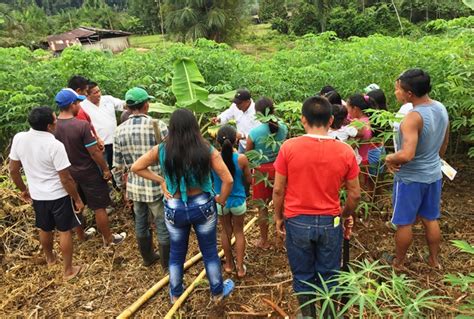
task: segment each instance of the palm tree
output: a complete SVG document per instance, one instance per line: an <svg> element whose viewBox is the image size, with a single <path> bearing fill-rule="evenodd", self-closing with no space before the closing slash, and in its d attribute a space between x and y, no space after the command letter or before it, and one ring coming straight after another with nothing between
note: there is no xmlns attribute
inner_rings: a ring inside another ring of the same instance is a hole
<svg viewBox="0 0 474 319"><path fill-rule="evenodd" d="M176 36L179 40L184 41L189 40L193 41L199 38L205 38L214 40L218 42L225 41L228 37L230 29L238 28L240 22L242 5L242 1L234 1L186 0L169 0L167 3L170 10L165 20L165 25L167 32Z"/></svg>

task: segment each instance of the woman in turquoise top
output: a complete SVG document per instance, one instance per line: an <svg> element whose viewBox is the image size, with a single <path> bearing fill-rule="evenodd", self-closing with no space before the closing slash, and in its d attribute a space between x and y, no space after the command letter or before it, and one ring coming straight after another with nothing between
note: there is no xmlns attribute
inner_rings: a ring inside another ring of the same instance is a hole
<svg viewBox="0 0 474 319"><path fill-rule="evenodd" d="M162 188L165 197L164 204L165 222L170 235L170 259L169 263L170 283L170 295L172 304L183 292L183 267L188 247L190 228L194 228L203 257L207 276L210 284L211 293L214 299L220 299L228 295L233 290L234 284L230 279L223 281L221 271L221 265L217 250L216 228L217 222L217 215L216 202L224 207L232 188L233 180L230 173L218 152L201 136L199 126L193 113L186 109L178 109L171 116L169 126L169 134L163 142L139 158L131 167L131 171L142 177L158 182ZM220 194L214 197L211 179L211 167L223 182ZM164 178L152 172L148 167L156 163L160 163Z"/></svg>
<svg viewBox="0 0 474 319"><path fill-rule="evenodd" d="M226 259L224 267L224 271L228 273L232 273L234 265L230 239L234 233L236 240L236 265L238 278L243 278L246 273L246 268L244 264L245 246L245 241L243 228L244 224L244 214L247 210L246 203L246 199L245 184L249 185L252 179L248 160L246 156L237 152L234 148L237 138L236 139L237 132L232 126L226 125L219 129L217 136L217 140L221 147L221 155L234 180L233 188L229 196L225 207L218 206L218 211L220 218L222 228L221 233L221 240ZM213 171L215 189L218 194L221 192L222 182L219 176Z"/></svg>
<svg viewBox="0 0 474 319"><path fill-rule="evenodd" d="M247 144L246 151L255 150L261 152L262 156L257 162L258 167L255 170L255 175L268 175L268 179L272 184L275 174L273 163L277 156L280 148L287 136L288 132L287 126L284 123L271 120L256 127L251 130L247 139ZM267 249L271 246L268 240L268 211L266 206L259 209L259 224L261 237L256 247ZM272 197L273 188L263 181L256 183L256 177L252 185L252 196L253 200L261 200L267 205L270 201ZM255 105L256 111L266 116L273 115L274 111L273 101L269 98L263 96Z"/></svg>

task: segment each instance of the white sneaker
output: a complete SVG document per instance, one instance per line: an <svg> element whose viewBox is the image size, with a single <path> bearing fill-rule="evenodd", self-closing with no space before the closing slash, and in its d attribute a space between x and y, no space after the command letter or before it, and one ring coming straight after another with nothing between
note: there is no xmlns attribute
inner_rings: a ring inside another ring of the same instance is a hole
<svg viewBox="0 0 474 319"><path fill-rule="evenodd" d="M96 229L93 227L88 228L85 232L84 232L86 240L90 239L92 236L96 234Z"/></svg>
<svg viewBox="0 0 474 319"><path fill-rule="evenodd" d="M122 232L118 234L116 233L112 234L112 240L110 244L111 245L118 245L122 243L125 239L127 235L126 232Z"/></svg>

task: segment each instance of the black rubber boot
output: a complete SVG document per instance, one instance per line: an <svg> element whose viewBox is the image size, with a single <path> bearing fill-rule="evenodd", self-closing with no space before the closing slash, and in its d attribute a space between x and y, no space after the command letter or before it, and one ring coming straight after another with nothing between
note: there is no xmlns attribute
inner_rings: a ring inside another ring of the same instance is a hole
<svg viewBox="0 0 474 319"><path fill-rule="evenodd" d="M152 265L157 262L160 258L160 256L153 251L152 237L150 236L148 237L137 237L138 246L142 257L143 259L143 265L147 267L151 266Z"/></svg>
<svg viewBox="0 0 474 319"><path fill-rule="evenodd" d="M164 271L167 272L169 268L169 262L170 248L170 244L160 244L159 247L161 259L160 260L161 265Z"/></svg>
<svg viewBox="0 0 474 319"><path fill-rule="evenodd" d="M312 318L316 318L316 307L315 302L312 302L299 309L301 312L301 318L307 319ZM298 295L297 298L300 305L301 306L307 303L315 297L311 295Z"/></svg>

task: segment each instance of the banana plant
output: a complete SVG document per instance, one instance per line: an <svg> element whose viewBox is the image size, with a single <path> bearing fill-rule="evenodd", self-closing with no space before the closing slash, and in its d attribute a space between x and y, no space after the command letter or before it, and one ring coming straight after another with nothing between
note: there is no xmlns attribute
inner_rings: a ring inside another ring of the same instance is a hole
<svg viewBox="0 0 474 319"><path fill-rule="evenodd" d="M170 106L160 103L151 103L149 112L166 113L171 113L178 108L187 108L197 113L203 113L216 112L222 110L230 105L230 100L235 96L235 91L231 91L223 94L210 94L203 86L205 81L194 60L187 58L179 58L174 63L174 69L171 89L176 98L176 102L175 106Z"/></svg>

